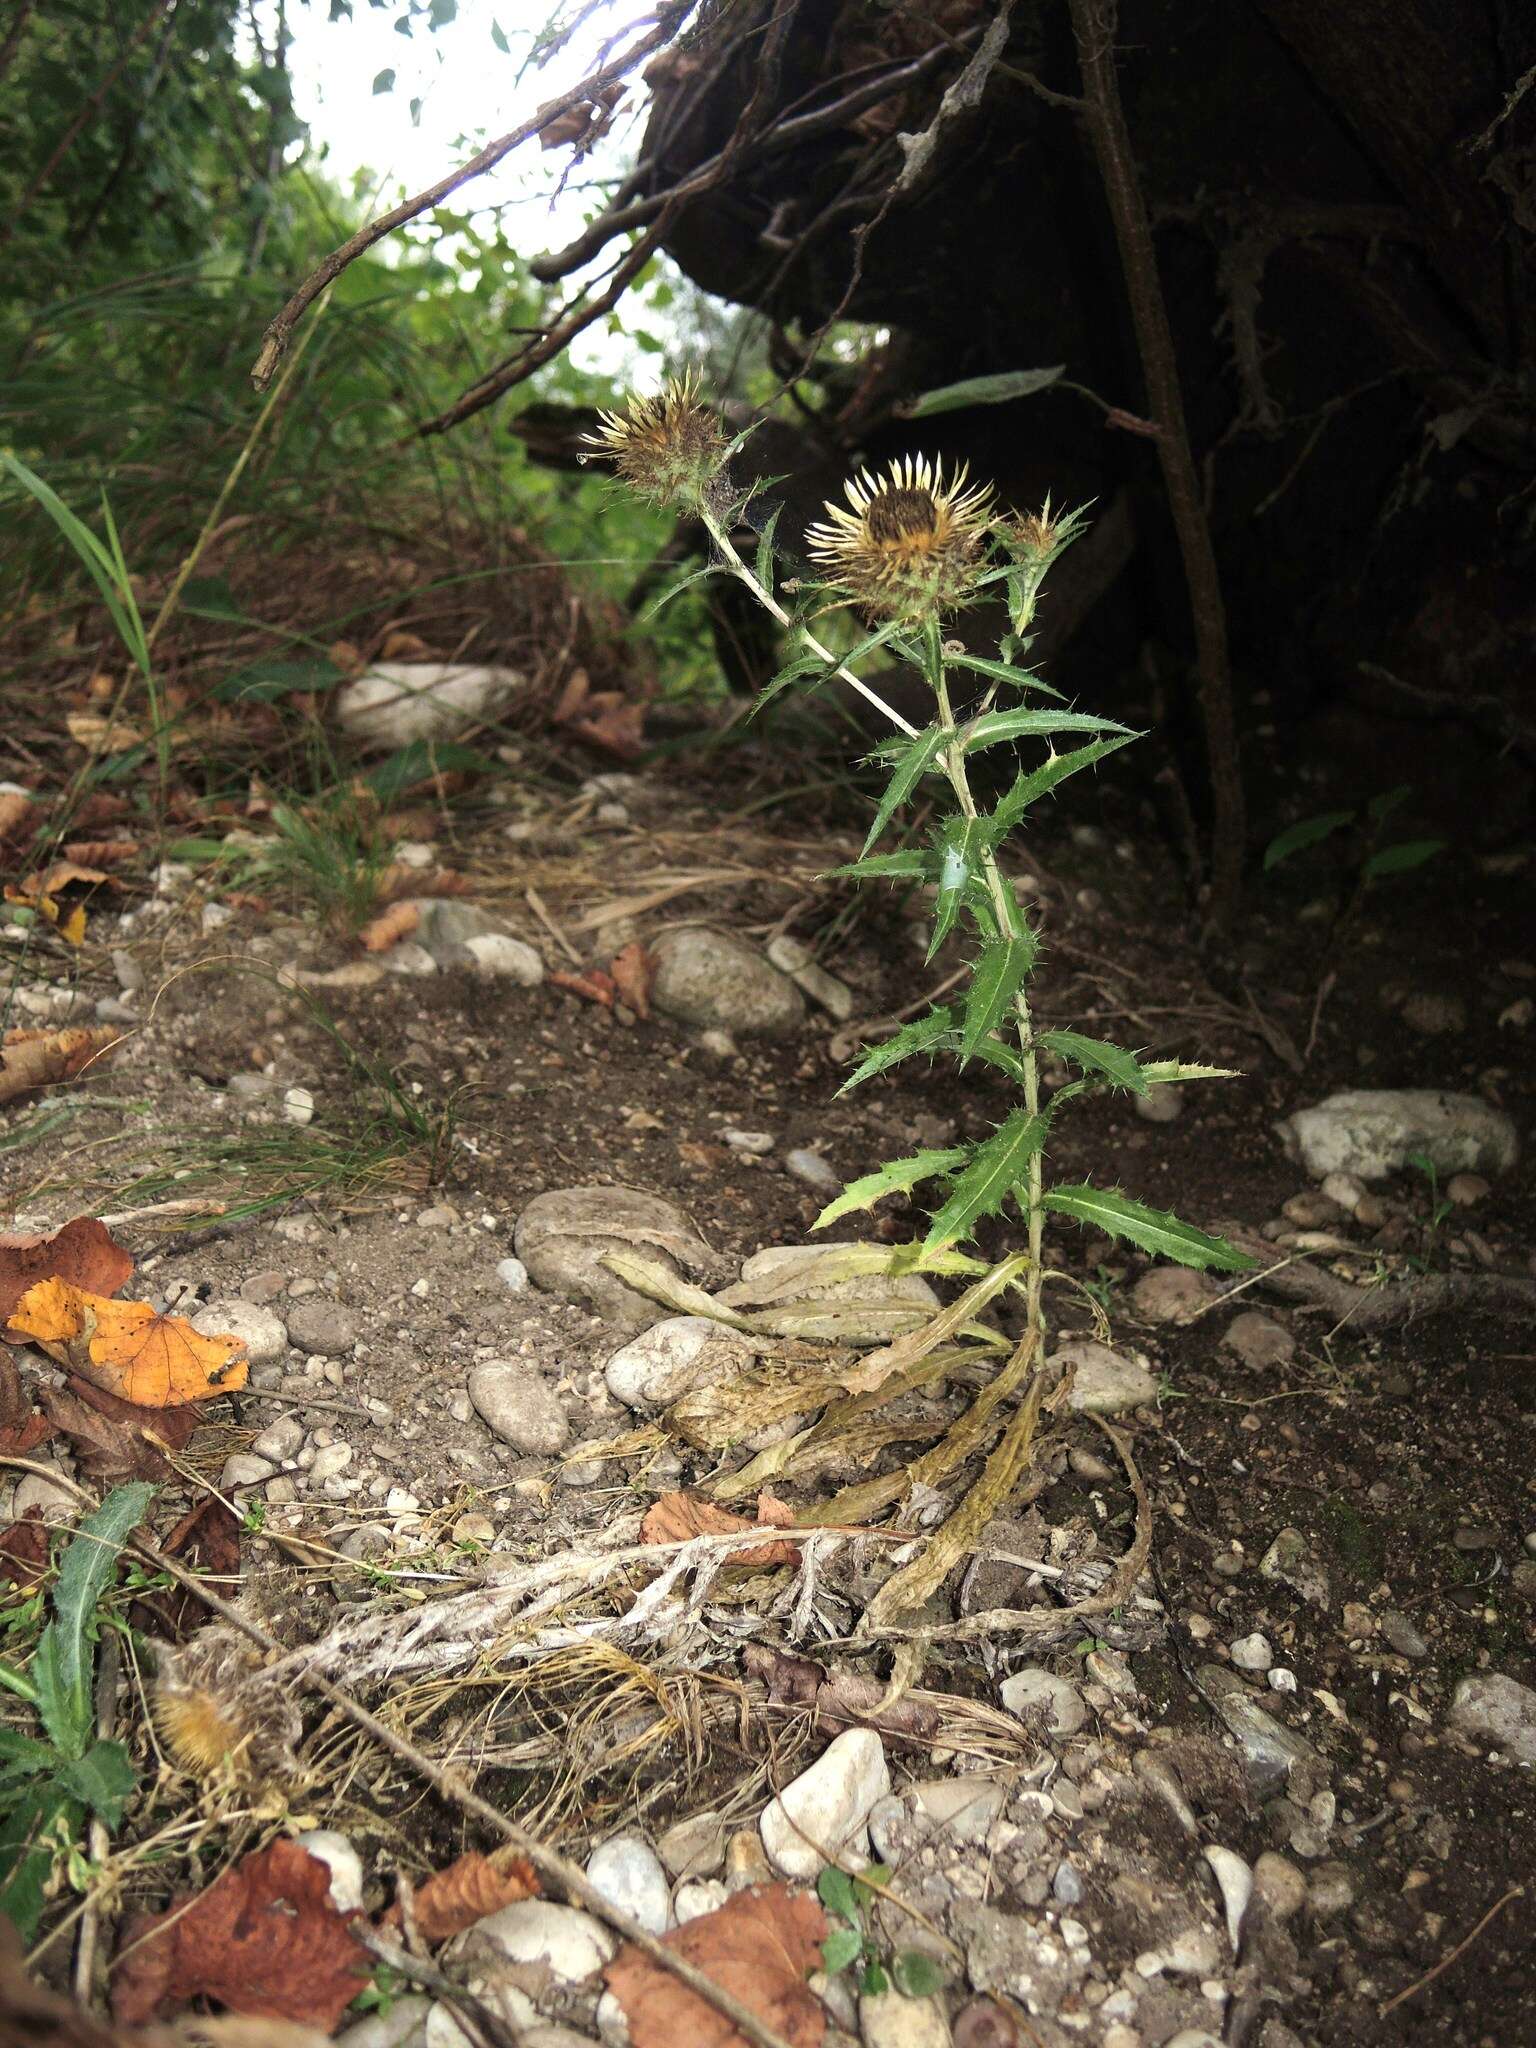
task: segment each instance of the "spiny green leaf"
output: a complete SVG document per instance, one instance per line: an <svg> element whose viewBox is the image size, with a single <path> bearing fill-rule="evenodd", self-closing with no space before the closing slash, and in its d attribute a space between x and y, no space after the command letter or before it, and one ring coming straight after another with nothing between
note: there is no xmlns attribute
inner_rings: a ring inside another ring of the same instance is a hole
<svg viewBox="0 0 1536 2048"><path fill-rule="evenodd" d="M983 675L1021 690L1032 690L1063 701L1062 694L1031 672L1000 661L968 654L955 654L947 657L948 665Z"/></svg>
<svg viewBox="0 0 1536 2048"><path fill-rule="evenodd" d="M971 406L999 404L1034 394L1054 384L1064 375L1066 366L1062 364L1029 370L983 374L930 390L896 408L904 418L916 420Z"/></svg>
<svg viewBox="0 0 1536 2048"><path fill-rule="evenodd" d="M691 586L709 577L722 573L717 563L709 562L704 566L676 580L661 592L647 607L641 615L640 623L647 622L655 617L680 594Z"/></svg>
<svg viewBox="0 0 1536 2048"><path fill-rule="evenodd" d="M886 1163L875 1171L848 1184L840 1195L821 1212L812 1227L819 1230L826 1227L844 1215L869 1208L885 1194L909 1190L923 1180L949 1176L971 1156L971 1146L961 1146L942 1150L926 1150L897 1161Z"/></svg>
<svg viewBox="0 0 1536 2048"><path fill-rule="evenodd" d="M941 830L937 843L939 857L934 929L927 957L931 959L951 931L961 908L971 895L979 875L980 859L986 845L985 821L977 818L956 817L947 821Z"/></svg>
<svg viewBox="0 0 1536 2048"><path fill-rule="evenodd" d="M961 731L967 756L993 745L1026 737L1043 736L1070 731L1090 731L1117 735L1122 743L1140 736L1117 722L1087 713L1017 708L1008 710L987 712L972 721Z"/></svg>
<svg viewBox="0 0 1536 2048"><path fill-rule="evenodd" d="M988 942L974 965L965 1007L965 1017L960 1049L962 1066L977 1050L979 1046L998 1025L1011 1006L1017 992L1033 966L1038 947L1032 935L1002 936Z"/></svg>
<svg viewBox="0 0 1536 2048"><path fill-rule="evenodd" d="M750 716L755 717L775 698L794 683L812 675L822 678L826 673L826 666L819 656L807 652L794 657L779 670L760 692L753 704Z"/></svg>
<svg viewBox="0 0 1536 2048"><path fill-rule="evenodd" d="M1020 1055L1012 1048L996 1037L982 1037L973 1048L973 1056L1005 1073L1016 1084L1022 1086L1025 1079L1025 1068Z"/></svg>
<svg viewBox="0 0 1536 2048"><path fill-rule="evenodd" d="M863 880L876 879L900 879L921 880L930 877L935 871L935 857L930 851L920 848L903 848L892 852L868 856L825 872L821 879L843 878Z"/></svg>
<svg viewBox="0 0 1536 2048"><path fill-rule="evenodd" d="M1364 865L1363 874L1368 879L1408 872L1421 866L1441 851L1447 843L1444 839L1431 838L1399 843L1379 850L1368 858Z"/></svg>
<svg viewBox="0 0 1536 2048"><path fill-rule="evenodd" d="M998 1212L1009 1195L1024 1182L1029 1163L1042 1149L1049 1125L1049 1114L1015 1110L975 1152L969 1165L954 1178L953 1193L934 1219L923 1246L927 1254L970 1236L977 1220Z"/></svg>
<svg viewBox="0 0 1536 2048"><path fill-rule="evenodd" d="M773 508L761 531L755 558L755 571L758 582L765 590L772 591L774 584L774 553L776 528L783 509L782 502Z"/></svg>
<svg viewBox="0 0 1536 2048"><path fill-rule="evenodd" d="M1126 744L1137 735L1126 734L1111 739L1094 741L1062 755L1053 754L1035 770L1020 774L995 808L989 820L990 835L994 844L1013 829L1036 800L1054 789L1067 778L1091 766Z"/></svg>
<svg viewBox="0 0 1536 2048"><path fill-rule="evenodd" d="M954 1024L952 1012L946 1007L935 1007L925 1016L905 1025L892 1037L867 1049L861 1062L837 1092L843 1095L865 1080L916 1054L937 1052L953 1034Z"/></svg>
<svg viewBox="0 0 1536 2048"><path fill-rule="evenodd" d="M1176 1061L1142 1063L1140 1070L1143 1080L1152 1085L1225 1078L1243 1078L1242 1070L1232 1070L1200 1064L1187 1064Z"/></svg>
<svg viewBox="0 0 1536 2048"><path fill-rule="evenodd" d="M930 771L938 754L947 743L947 735L940 727L931 726L918 734L902 748L864 844L866 854L880 836L898 806L904 801L925 773Z"/></svg>
<svg viewBox="0 0 1536 2048"><path fill-rule="evenodd" d="M1283 831L1270 841L1264 854L1263 867L1266 873L1295 853L1320 842L1354 821L1356 813L1352 810L1341 810L1318 815L1301 821Z"/></svg>
<svg viewBox="0 0 1536 2048"><path fill-rule="evenodd" d="M1384 824L1402 805L1412 793L1412 785L1403 784L1370 798L1367 808L1369 817L1378 827Z"/></svg>
<svg viewBox="0 0 1536 2048"><path fill-rule="evenodd" d="M1147 1079L1134 1054L1107 1042L1088 1037L1071 1030L1049 1030L1039 1034L1039 1042L1086 1071L1102 1075L1117 1087L1123 1087L1138 1095L1147 1094Z"/></svg>
<svg viewBox="0 0 1536 2048"><path fill-rule="evenodd" d="M1258 1262L1223 1239L1198 1230L1169 1213L1141 1204L1116 1191L1102 1191L1086 1184L1052 1189L1043 1196L1041 1206L1134 1243L1156 1256L1168 1258L1189 1266L1235 1272L1252 1269Z"/></svg>

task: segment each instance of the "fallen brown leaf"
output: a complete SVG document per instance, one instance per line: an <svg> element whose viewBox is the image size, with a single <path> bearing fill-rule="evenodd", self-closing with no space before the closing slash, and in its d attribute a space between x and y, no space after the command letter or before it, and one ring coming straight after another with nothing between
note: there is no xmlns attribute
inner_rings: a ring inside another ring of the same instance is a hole
<svg viewBox="0 0 1536 2048"><path fill-rule="evenodd" d="M413 901L397 902L363 926L359 934L363 947L371 953L389 949L418 928L420 916L420 905Z"/></svg>
<svg viewBox="0 0 1536 2048"><path fill-rule="evenodd" d="M0 2043L5 2048L193 2048L189 2039L166 2027L129 2031L99 2019L28 1975L22 1963L20 1942L10 1921L0 1914ZM302 2041L282 2042L271 2040L264 2048L307 2048ZM227 2042L221 2048L236 2048L236 2044Z"/></svg>
<svg viewBox="0 0 1536 2048"><path fill-rule="evenodd" d="M93 1293L112 1296L129 1279L135 1267L131 1255L113 1239L107 1227L94 1217L75 1217L52 1233L35 1235L0 1233L0 1322L6 1319L27 1289L44 1279L56 1276Z"/></svg>
<svg viewBox="0 0 1536 2048"><path fill-rule="evenodd" d="M459 896L469 893L470 884L466 878L454 871L442 868L426 870L403 863L391 863L380 872L375 888L376 899L382 906L399 899Z"/></svg>
<svg viewBox="0 0 1536 2048"><path fill-rule="evenodd" d="M111 1048L122 1042L125 1034L113 1025L49 1030L18 1030L7 1033L0 1045L0 1104L37 1089L75 1078Z"/></svg>
<svg viewBox="0 0 1536 2048"><path fill-rule="evenodd" d="M100 868L82 866L71 860L55 862L46 869L34 871L13 888L7 887L6 894L9 900L21 902L35 902L47 897L56 897L62 889L72 884L94 887L109 882L110 877Z"/></svg>
<svg viewBox="0 0 1536 2048"><path fill-rule="evenodd" d="M17 792L0 792L0 844L13 841L18 842L30 833L35 823L33 799L24 793Z"/></svg>
<svg viewBox="0 0 1536 2048"><path fill-rule="evenodd" d="M811 1705L827 1676L824 1666L810 1659L764 1645L748 1644L742 1654L743 1667L747 1674L764 1684L772 1701L780 1704Z"/></svg>
<svg viewBox="0 0 1536 2048"><path fill-rule="evenodd" d="M650 994L654 973L654 960L641 941L634 941L622 949L611 961L608 971L620 999L643 1020L650 1016Z"/></svg>
<svg viewBox="0 0 1536 2048"><path fill-rule="evenodd" d="M32 1286L16 1305L9 1319L9 1328L39 1345L55 1361L95 1385L140 1407L167 1408L235 1391L244 1386L249 1368L242 1343L231 1335L203 1336L184 1318L159 1314L149 1303L112 1301L53 1277Z"/></svg>
<svg viewBox="0 0 1536 2048"><path fill-rule="evenodd" d="M240 1569L240 1523L226 1502L211 1494L181 1518L159 1545L163 1554L175 1557L190 1571L227 1580L237 1577ZM179 1582L146 1595L129 1609L132 1626L178 1643L214 1616L193 1589ZM233 1597L233 1589L227 1584L216 1589L226 1598Z"/></svg>
<svg viewBox="0 0 1536 2048"><path fill-rule="evenodd" d="M144 734L128 720L84 712L66 713L64 724L71 740L91 753L122 753L144 744Z"/></svg>
<svg viewBox="0 0 1536 2048"><path fill-rule="evenodd" d="M149 1428L173 1452L183 1449L200 1421L194 1406L147 1410L76 1377L67 1387L43 1389L40 1396L47 1423L70 1438L84 1478L104 1488L131 1479L162 1481L175 1477L174 1467L143 1432Z"/></svg>
<svg viewBox="0 0 1536 2048"><path fill-rule="evenodd" d="M137 841L130 839L83 839L66 842L63 850L68 862L81 865L89 869L98 869L116 865L137 857L141 850Z"/></svg>
<svg viewBox="0 0 1536 2048"><path fill-rule="evenodd" d="M700 1535L732 1533L757 1527L793 1526L794 1513L767 1493L760 1493L756 1521L749 1519L680 1491L661 1496L646 1512L640 1527L641 1543L654 1544L685 1541ZM767 1566L799 1562L800 1546L778 1540L731 1553L729 1561L736 1565Z"/></svg>
<svg viewBox="0 0 1536 2048"><path fill-rule="evenodd" d="M340 639L331 644L327 651L329 658L335 667L348 677L360 675L367 666L366 657L357 645L345 639Z"/></svg>
<svg viewBox="0 0 1536 2048"><path fill-rule="evenodd" d="M606 1008L612 1008L617 994L612 978L604 970L594 969L584 974L552 969L547 972L546 979L555 986Z"/></svg>
<svg viewBox="0 0 1536 2048"><path fill-rule="evenodd" d="M415 1888L412 1914L421 1940L434 1947L504 1906L540 1895L540 1884L533 1865L521 1857L502 1863L477 1851L468 1852ZM385 1929L401 1926L404 1915L398 1901L387 1910L381 1923Z"/></svg>
<svg viewBox="0 0 1536 2048"><path fill-rule="evenodd" d="M772 1883L743 1890L716 1911L696 1918L663 1937L663 1943L729 1992L795 2048L820 2048L826 2028L826 2012L805 1981L820 1964L820 1947L830 1930L815 1895ZM729 2020L635 1947L626 1943L604 1973L608 1987L625 2012L632 2048L748 2048L745 2038Z"/></svg>
<svg viewBox="0 0 1536 2048"><path fill-rule="evenodd" d="M49 1538L40 1507L34 1507L0 1534L0 1578L7 1580L20 1592L28 1592L42 1581L47 1572L49 1561Z"/></svg>
<svg viewBox="0 0 1536 2048"><path fill-rule="evenodd" d="M394 628L387 631L380 646L378 660L404 660L432 658L432 650L421 636L404 629Z"/></svg>
<svg viewBox="0 0 1536 2048"><path fill-rule="evenodd" d="M349 1924L360 1915L339 1913L329 1898L330 1868L291 1841L279 1839L224 1872L210 1887L157 1916L135 1916L126 1924L112 1983L112 2011L117 2020L130 2025L168 2016L202 1996L240 2012L279 2020L306 2021L330 2033L371 1975L372 1958Z"/></svg>

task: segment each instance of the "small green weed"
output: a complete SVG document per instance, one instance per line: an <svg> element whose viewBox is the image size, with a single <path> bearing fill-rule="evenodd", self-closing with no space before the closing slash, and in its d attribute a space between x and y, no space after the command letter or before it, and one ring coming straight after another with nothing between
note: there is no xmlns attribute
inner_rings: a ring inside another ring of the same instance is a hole
<svg viewBox="0 0 1536 2048"><path fill-rule="evenodd" d="M872 1865L858 1878L832 1865L822 1869L816 1888L823 1905L838 1923L822 1947L822 1966L828 1977L850 1970L860 1994L876 1994L894 1987L908 1997L930 1996L942 1988L946 1978L930 1954L914 1949L898 1950L884 1961L868 1936L865 1915L881 1888L888 1883L892 1873L885 1865Z"/></svg>
<svg viewBox="0 0 1536 2048"><path fill-rule="evenodd" d="M80 1526L64 1553L52 1597L53 1614L41 1634L26 1671L0 1663L0 1685L33 1711L42 1735L0 1726L0 1789L12 1803L0 1829L0 1907L26 1943L32 1939L59 1866L74 1885L90 1876L78 1845L88 1812L114 1829L137 1782L124 1744L96 1737L95 1654L98 1603L113 1582L120 1548L144 1515L154 1491L148 1484L118 1487Z"/></svg>
<svg viewBox="0 0 1536 2048"><path fill-rule="evenodd" d="M1448 842L1438 838L1424 838L1381 844L1382 836L1389 821L1413 793L1411 785L1401 785L1370 798L1363 814L1355 809L1331 811L1298 821L1271 840L1265 851L1263 866L1266 873L1303 851L1351 828L1357 832L1360 842L1354 895L1348 910L1354 910L1367 887L1376 880L1413 871L1437 856Z"/></svg>
<svg viewBox="0 0 1536 2048"><path fill-rule="evenodd" d="M345 936L353 936L379 910L382 879L390 859L390 838L372 794L345 784L302 807L285 802L274 805L271 815L274 836L255 869L255 880L287 889L290 896L312 908L324 923Z"/></svg>
<svg viewBox="0 0 1536 2048"><path fill-rule="evenodd" d="M1441 1192L1436 1165L1429 1155L1421 1151L1406 1155L1406 1163L1424 1176L1428 1185L1429 1209L1424 1221L1424 1251L1409 1258L1409 1263L1421 1272L1429 1270L1439 1246L1442 1227L1456 1205Z"/></svg>

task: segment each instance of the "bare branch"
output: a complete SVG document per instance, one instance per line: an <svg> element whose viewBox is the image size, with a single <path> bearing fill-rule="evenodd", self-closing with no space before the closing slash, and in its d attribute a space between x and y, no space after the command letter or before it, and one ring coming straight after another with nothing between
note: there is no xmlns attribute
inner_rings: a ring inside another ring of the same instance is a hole
<svg viewBox="0 0 1536 2048"><path fill-rule="evenodd" d="M657 11L655 27L640 41L569 90L540 105L530 117L441 180L367 224L325 258L269 325L251 374L258 391L266 389L287 348L293 329L312 303L342 271L397 228L433 209L451 194L496 165L561 114L585 102L628 75L645 58L672 40L692 10L696 0L672 0Z"/></svg>

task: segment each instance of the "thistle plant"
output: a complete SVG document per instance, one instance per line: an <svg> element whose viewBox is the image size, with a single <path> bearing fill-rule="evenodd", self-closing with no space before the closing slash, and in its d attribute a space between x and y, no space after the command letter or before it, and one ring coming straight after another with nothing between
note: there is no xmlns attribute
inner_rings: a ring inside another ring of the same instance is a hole
<svg viewBox="0 0 1536 2048"><path fill-rule="evenodd" d="M899 1341L845 1385L866 1392L974 1323L980 1309L1006 1289L1023 1296L1025 1329L1002 1380L1012 1387L1034 1383L1016 1448L1025 1453L1041 1398L1046 1279L1042 1242L1049 1218L1066 1218L1193 1267L1243 1270L1253 1262L1230 1244L1114 1189L1045 1181L1052 1127L1070 1101L1107 1088L1142 1095L1159 1086L1225 1076L1229 1070L1157 1060L1072 1030L1042 1027L1029 994L1042 942L999 854L1038 800L1140 736L1119 722L1074 709L1026 663L1031 626L1048 569L1084 528L1081 513L1005 516L990 490L923 458L901 458L882 473L860 472L805 538L815 573L776 585L775 515L767 520L750 566L729 537L747 506L729 482L730 443L688 379L603 419L593 444L643 494L688 510L706 526L718 559L699 575L724 571L742 582L791 637L790 657L763 695L840 677L875 707L895 732L871 754L889 773L859 859L832 872L855 881L894 880L933 891L931 957L958 928L972 940L964 999L938 1006L867 1050L840 1093L917 1056L987 1064L1007 1078L1015 1103L987 1137L887 1162L851 1183L816 1219L820 1229L891 1194L937 1183L945 1192L924 1235L896 1255L895 1270L964 1274L972 1280L960 1302L915 1337ZM932 705L928 723L916 729L860 677L854 664L885 647L923 675ZM1005 598L1008 623L995 658L978 655L945 635L945 620L989 591ZM900 807L932 780L947 786L951 803L923 844L876 850ZM986 809L971 784L971 762L988 749L1044 749ZM1022 1224L1025 1246L990 1264L964 1252L984 1218L1010 1215ZM841 607L860 621L858 644L841 659L816 633L816 621ZM1018 1469L997 1452L964 1514ZM1076 1071L1046 1100L1040 1069L1045 1054ZM910 1605L933 1579L933 1567L899 1574Z"/></svg>

